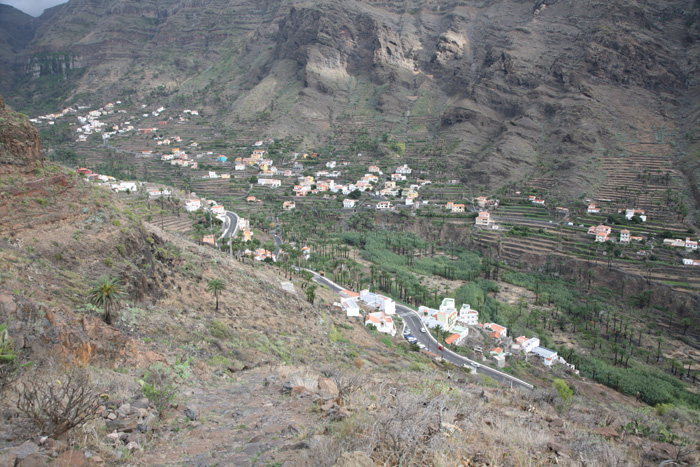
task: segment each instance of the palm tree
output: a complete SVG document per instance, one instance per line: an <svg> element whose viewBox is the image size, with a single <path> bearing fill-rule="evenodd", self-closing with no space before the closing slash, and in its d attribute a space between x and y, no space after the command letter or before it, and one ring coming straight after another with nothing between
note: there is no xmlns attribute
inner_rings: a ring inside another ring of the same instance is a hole
<svg viewBox="0 0 700 467"><path fill-rule="evenodd" d="M111 315L112 311L120 306L125 295L125 292L119 280L108 276L103 276L98 279L95 285L88 293L88 300L93 305L104 309L104 320L109 325L113 324Z"/></svg>
<svg viewBox="0 0 700 467"><path fill-rule="evenodd" d="M207 286L206 291L212 293L215 297L215 301L216 305L215 307L215 311L218 311L219 302L218 299L219 295L222 291L226 289L226 284L223 279L218 278L209 280Z"/></svg>

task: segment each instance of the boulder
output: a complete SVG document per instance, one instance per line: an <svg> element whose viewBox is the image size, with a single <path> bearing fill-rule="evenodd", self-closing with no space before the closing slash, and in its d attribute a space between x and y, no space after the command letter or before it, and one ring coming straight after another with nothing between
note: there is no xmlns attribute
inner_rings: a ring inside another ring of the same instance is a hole
<svg viewBox="0 0 700 467"><path fill-rule="evenodd" d="M71 450L62 453L54 460L52 466L65 467L88 467L89 463L81 451Z"/></svg>
<svg viewBox="0 0 700 467"><path fill-rule="evenodd" d="M34 443L30 441L27 441L20 446L13 449L16 461L21 461L25 459L31 455L39 451L39 447Z"/></svg>
<svg viewBox="0 0 700 467"><path fill-rule="evenodd" d="M339 395L339 390L335 382L328 378L322 377L318 377L318 389L323 393L331 396L336 399Z"/></svg>
<svg viewBox="0 0 700 467"><path fill-rule="evenodd" d="M110 420L106 422L106 428L110 431L115 431L130 433L137 429L138 421L134 419L121 420Z"/></svg>
<svg viewBox="0 0 700 467"><path fill-rule="evenodd" d="M119 417L124 418L128 417L130 415L131 411L131 405L127 403L125 403L118 408L116 412Z"/></svg>
<svg viewBox="0 0 700 467"><path fill-rule="evenodd" d="M22 460L15 464L16 467L48 467L48 465L41 454L37 453L33 453Z"/></svg>
<svg viewBox="0 0 700 467"><path fill-rule="evenodd" d="M197 408L192 406L188 406L184 409L184 413L187 418L193 421L194 421L198 420L199 416L199 412Z"/></svg>
<svg viewBox="0 0 700 467"><path fill-rule="evenodd" d="M17 306L14 300L10 295L4 294L0 294L0 313L6 317L13 316L17 310Z"/></svg>

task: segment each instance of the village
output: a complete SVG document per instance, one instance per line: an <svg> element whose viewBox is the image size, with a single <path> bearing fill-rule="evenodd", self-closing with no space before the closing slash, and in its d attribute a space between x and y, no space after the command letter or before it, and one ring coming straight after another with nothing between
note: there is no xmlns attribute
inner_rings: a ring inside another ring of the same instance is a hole
<svg viewBox="0 0 700 467"><path fill-rule="evenodd" d="M76 119L68 124L76 136L76 150L86 146L86 155L101 149L114 158L131 157L140 176L134 179L119 178L99 168L114 168L89 156L79 160L78 174L119 193L127 199L167 200L181 207L186 215L160 213L162 225L189 236L195 216L209 216L208 230L198 238L214 248L237 250L255 262L277 262L280 253L288 257L293 250L296 266L316 258L318 243L297 238L282 240L289 244L283 253L274 244L270 231L295 219L301 219L318 206L340 219L350 219L360 212L375 215L401 215L435 220L469 230L474 243L496 250L504 261L521 249L558 251L633 271L642 271L651 279L655 275L665 282L681 288L700 287L696 275L688 275L687 269L700 265L696 240L671 222L674 213L666 212L658 198L626 195L615 201L607 195L587 198L568 205L554 198L550 201L542 188L513 187L490 195L467 188L458 180L441 177L420 161L402 161L398 154L389 161L359 152L352 159L303 148L301 144L257 135L238 140L233 150L193 135L203 114L195 110L170 111L161 106L137 115L120 108L119 101L94 110L78 107L33 119L39 125L54 126L63 120ZM466 348L484 362L500 368L508 367L508 359L533 357L547 368L556 363L575 373L579 371L553 350L541 345L538 335L509 336L507 326L479 318L479 313L466 302L457 309L455 298L445 296L435 309L422 304L415 307L429 333L434 330L450 348ZM358 287L359 293L345 289L339 304L349 318L360 318L379 332L395 336L394 299ZM235 239L221 235L228 213L236 213ZM403 336L410 342L414 337L409 334ZM170 130L175 124L181 131Z"/></svg>

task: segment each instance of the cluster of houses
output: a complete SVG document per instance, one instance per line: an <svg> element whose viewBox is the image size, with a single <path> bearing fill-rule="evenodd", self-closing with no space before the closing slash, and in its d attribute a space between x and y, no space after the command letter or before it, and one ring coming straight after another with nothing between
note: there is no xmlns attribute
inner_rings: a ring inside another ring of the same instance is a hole
<svg viewBox="0 0 700 467"><path fill-rule="evenodd" d="M468 335L470 327L482 330L498 342L501 346L495 347L488 352L500 368L505 366L505 357L513 352L521 351L525 354L532 354L540 357L545 366L550 366L555 363L564 363L576 372L574 367L565 362L556 352L541 346L539 338L535 337L527 339L523 336L516 339L514 343L510 345L510 340L507 336L507 328L495 323L479 323L479 312L471 308L470 304L464 304L457 310L454 298L444 298L438 309L433 309L426 306L419 306L418 311L424 327L433 329L438 327L451 333L445 340L446 345L460 345ZM344 290L340 292L341 297L339 305L345 312L348 317L361 317L360 303L378 311L365 314L364 325L373 325L379 333L384 333L394 336L397 330L393 316L396 312L396 304L394 300L384 295L373 293L366 289L359 293L348 290ZM506 345L510 351L502 350Z"/></svg>
<svg viewBox="0 0 700 467"><path fill-rule="evenodd" d="M635 216L643 222L646 222L647 218L644 210L632 208L628 208L624 209L618 209L617 214L623 214L627 220L632 220ZM586 212L589 214L601 214L601 208L595 204L588 204Z"/></svg>
<svg viewBox="0 0 700 467"><path fill-rule="evenodd" d="M327 172L329 171L319 171L313 176L299 176L297 185L294 186L293 191L297 197L304 197L308 194L317 194L327 192L334 193L341 193L344 195L348 195L354 191L358 190L362 192L372 189L372 184L378 182L378 176L370 173L366 174L360 179L354 183L344 184L336 183L334 179L340 175L340 171ZM338 163L334 161L328 161L325 166L334 168ZM325 180L321 180L320 177L330 177ZM347 207L354 207L354 202L353 204Z"/></svg>
<svg viewBox="0 0 700 467"><path fill-rule="evenodd" d="M545 204L545 200L541 198L537 197L533 195L530 195L529 198L532 204L544 206Z"/></svg>
<svg viewBox="0 0 700 467"><path fill-rule="evenodd" d="M596 226L590 226L587 233L595 236L595 242L603 243L610 240L611 242L612 227L601 224ZM632 242L640 242L644 240L644 237L640 236L632 236L630 231L626 229L620 230L619 243L624 244L628 244Z"/></svg>
<svg viewBox="0 0 700 467"><path fill-rule="evenodd" d="M366 326L371 324L375 326L378 332L390 334L393 337L396 333L396 326L392 317L396 312L396 303L390 297L370 292L367 288L359 293L348 290L344 290L340 292L341 298L340 305L348 317L361 317L359 302L367 306L379 310L367 314L364 319L364 323Z"/></svg>
<svg viewBox="0 0 700 467"><path fill-rule="evenodd" d="M174 148L170 154L162 154L160 157L161 161L168 162L174 166L184 167L188 167L192 169L198 169L198 162L190 158L186 152L182 151L178 148ZM198 159L199 158L203 157L203 154L197 155Z"/></svg>
<svg viewBox="0 0 700 467"><path fill-rule="evenodd" d="M417 208L427 204L427 202L419 200L419 190L423 187L433 182L429 180L418 178L415 184L411 184L408 188L401 188L397 187L397 182L405 181L408 175L412 174L412 169L406 164L397 167L391 175L390 180L386 180L382 189L378 190L375 194L378 196L388 197L386 196L398 197L400 194L405 205ZM396 206L386 200L377 203L376 210L394 210ZM382 173L378 166L370 165L368 169L371 175L375 173L381 175Z"/></svg>
<svg viewBox="0 0 700 467"><path fill-rule="evenodd" d="M478 215L475 219L475 225L484 228L495 230L499 229L491 215L491 213L486 209L493 209L497 208L499 204L499 200L495 199L490 199L485 196L476 197L476 203L479 209Z"/></svg>

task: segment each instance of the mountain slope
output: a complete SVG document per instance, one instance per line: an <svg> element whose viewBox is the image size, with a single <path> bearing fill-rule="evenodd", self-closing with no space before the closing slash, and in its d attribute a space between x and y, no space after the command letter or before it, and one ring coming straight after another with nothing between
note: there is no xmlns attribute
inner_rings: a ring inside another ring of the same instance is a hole
<svg viewBox="0 0 700 467"><path fill-rule="evenodd" d="M98 95L116 99L131 95L143 100L187 106L196 101L229 127L252 126L276 135L304 135L310 145L344 141L360 131L408 142L410 155L432 157L437 153L450 155L441 162L446 172L459 174L463 181L493 189L509 183L545 178L550 189L570 197L595 192L607 175L591 168L594 155L628 152L627 142L652 142L655 127L678 131L680 115L697 107L696 99L687 99L697 88L698 4L690 0L665 2L635 1L580 1L426 2L375 2L348 0L340 2L222 1L169 0L158 2L72 0L51 18L21 55L29 73L15 87L12 103L30 108L39 105L49 82L60 86L50 88L52 97L64 103L88 101ZM644 148L667 156L673 149L665 146Z"/></svg>

